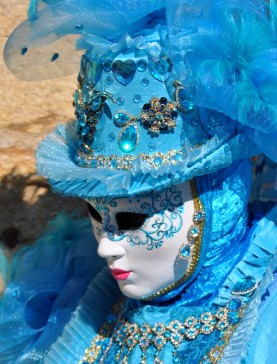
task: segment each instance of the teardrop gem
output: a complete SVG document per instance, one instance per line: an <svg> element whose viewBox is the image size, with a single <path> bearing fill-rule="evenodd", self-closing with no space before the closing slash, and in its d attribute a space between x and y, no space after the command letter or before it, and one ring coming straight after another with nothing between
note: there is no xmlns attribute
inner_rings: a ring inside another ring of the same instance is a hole
<svg viewBox="0 0 277 364"><path fill-rule="evenodd" d="M257 288L257 281L254 277L250 276L248 276L241 278L234 286L233 291L232 289L232 294L237 295L245 295L255 291L254 290Z"/></svg>
<svg viewBox="0 0 277 364"><path fill-rule="evenodd" d="M136 147L139 139L139 133L137 128L135 125L131 124L123 129L119 136L118 143L120 150L125 153L129 153L133 151Z"/></svg>
<svg viewBox="0 0 277 364"><path fill-rule="evenodd" d="M162 82L164 82L170 75L172 71L173 67L173 66L170 60L167 56L162 56L158 61L154 61L154 60L149 61L148 67L150 72L154 78Z"/></svg>
<svg viewBox="0 0 277 364"><path fill-rule="evenodd" d="M100 62L94 61L88 61L87 66L87 83L90 85L95 86L100 79L102 74L102 66Z"/></svg>
<svg viewBox="0 0 277 364"><path fill-rule="evenodd" d="M191 254L191 249L190 244L189 246L188 244L184 246L181 250L181 258L184 259L189 259L189 258Z"/></svg>
<svg viewBox="0 0 277 364"><path fill-rule="evenodd" d="M102 101L101 97L97 97L93 98L93 99L90 104L90 107L92 111L96 111L99 110L101 105Z"/></svg>

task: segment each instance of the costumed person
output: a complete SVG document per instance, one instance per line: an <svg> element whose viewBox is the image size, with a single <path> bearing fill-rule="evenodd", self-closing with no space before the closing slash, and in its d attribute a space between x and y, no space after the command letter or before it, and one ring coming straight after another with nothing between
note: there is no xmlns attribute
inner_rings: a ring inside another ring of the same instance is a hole
<svg viewBox="0 0 277 364"><path fill-rule="evenodd" d="M5 61L13 73L26 79L37 79L53 77L73 71L76 55L74 44L83 52L74 99L76 121L58 127L40 143L37 153L38 172L47 178L54 191L66 196L78 196L87 202L94 233L91 239L87 222L74 221L61 216L33 248L28 248L17 261L18 268L2 299L0 327L0 363L86 364L91 363L177 363L202 364L221 363L274 364L277 356L277 324L276 255L277 235L274 181L276 177L277 100L277 68L276 6L259 0L139 1L44 0L31 2L28 20L19 26L10 37L5 48ZM249 158L263 153L268 157L258 157L253 168L257 176L255 194L249 210L251 175ZM259 193L265 197L266 186L273 202L259 201ZM96 255L96 248L107 264Z"/></svg>

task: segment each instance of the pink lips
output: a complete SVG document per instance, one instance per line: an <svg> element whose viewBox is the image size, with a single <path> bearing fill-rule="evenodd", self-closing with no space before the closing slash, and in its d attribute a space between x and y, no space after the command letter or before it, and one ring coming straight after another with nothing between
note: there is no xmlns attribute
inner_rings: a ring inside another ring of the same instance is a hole
<svg viewBox="0 0 277 364"><path fill-rule="evenodd" d="M112 276L117 280L126 280L130 274L131 272L126 271L119 269L111 269Z"/></svg>

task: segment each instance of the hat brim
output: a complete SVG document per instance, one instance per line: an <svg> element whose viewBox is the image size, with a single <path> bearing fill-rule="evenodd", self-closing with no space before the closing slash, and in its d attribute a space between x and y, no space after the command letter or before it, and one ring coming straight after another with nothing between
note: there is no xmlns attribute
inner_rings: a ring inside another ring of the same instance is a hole
<svg viewBox="0 0 277 364"><path fill-rule="evenodd" d="M37 167L38 173L46 177L54 191L62 195L84 198L109 197L120 197L133 196L155 190L160 190L174 184L178 184L197 176L208 174L229 166L234 160L246 158L257 153L256 147L251 143L245 143L245 136L237 135L233 139L226 140L226 135L221 137L215 136L206 143L198 148L194 149L187 142L184 148L184 158L182 162L164 164L158 168L154 168L144 161L138 159L131 170L117 170L109 168L86 168L78 166L75 161L77 150L75 122L60 125L41 142L37 151Z"/></svg>

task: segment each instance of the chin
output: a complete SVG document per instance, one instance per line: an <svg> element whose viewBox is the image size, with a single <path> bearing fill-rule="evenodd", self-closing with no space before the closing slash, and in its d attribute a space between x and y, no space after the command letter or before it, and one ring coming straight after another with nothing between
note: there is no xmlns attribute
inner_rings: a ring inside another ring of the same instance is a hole
<svg viewBox="0 0 277 364"><path fill-rule="evenodd" d="M123 295L129 298L140 300L148 296L150 296L155 292L146 289L142 289L137 286L133 284L122 282L118 282L119 287Z"/></svg>

